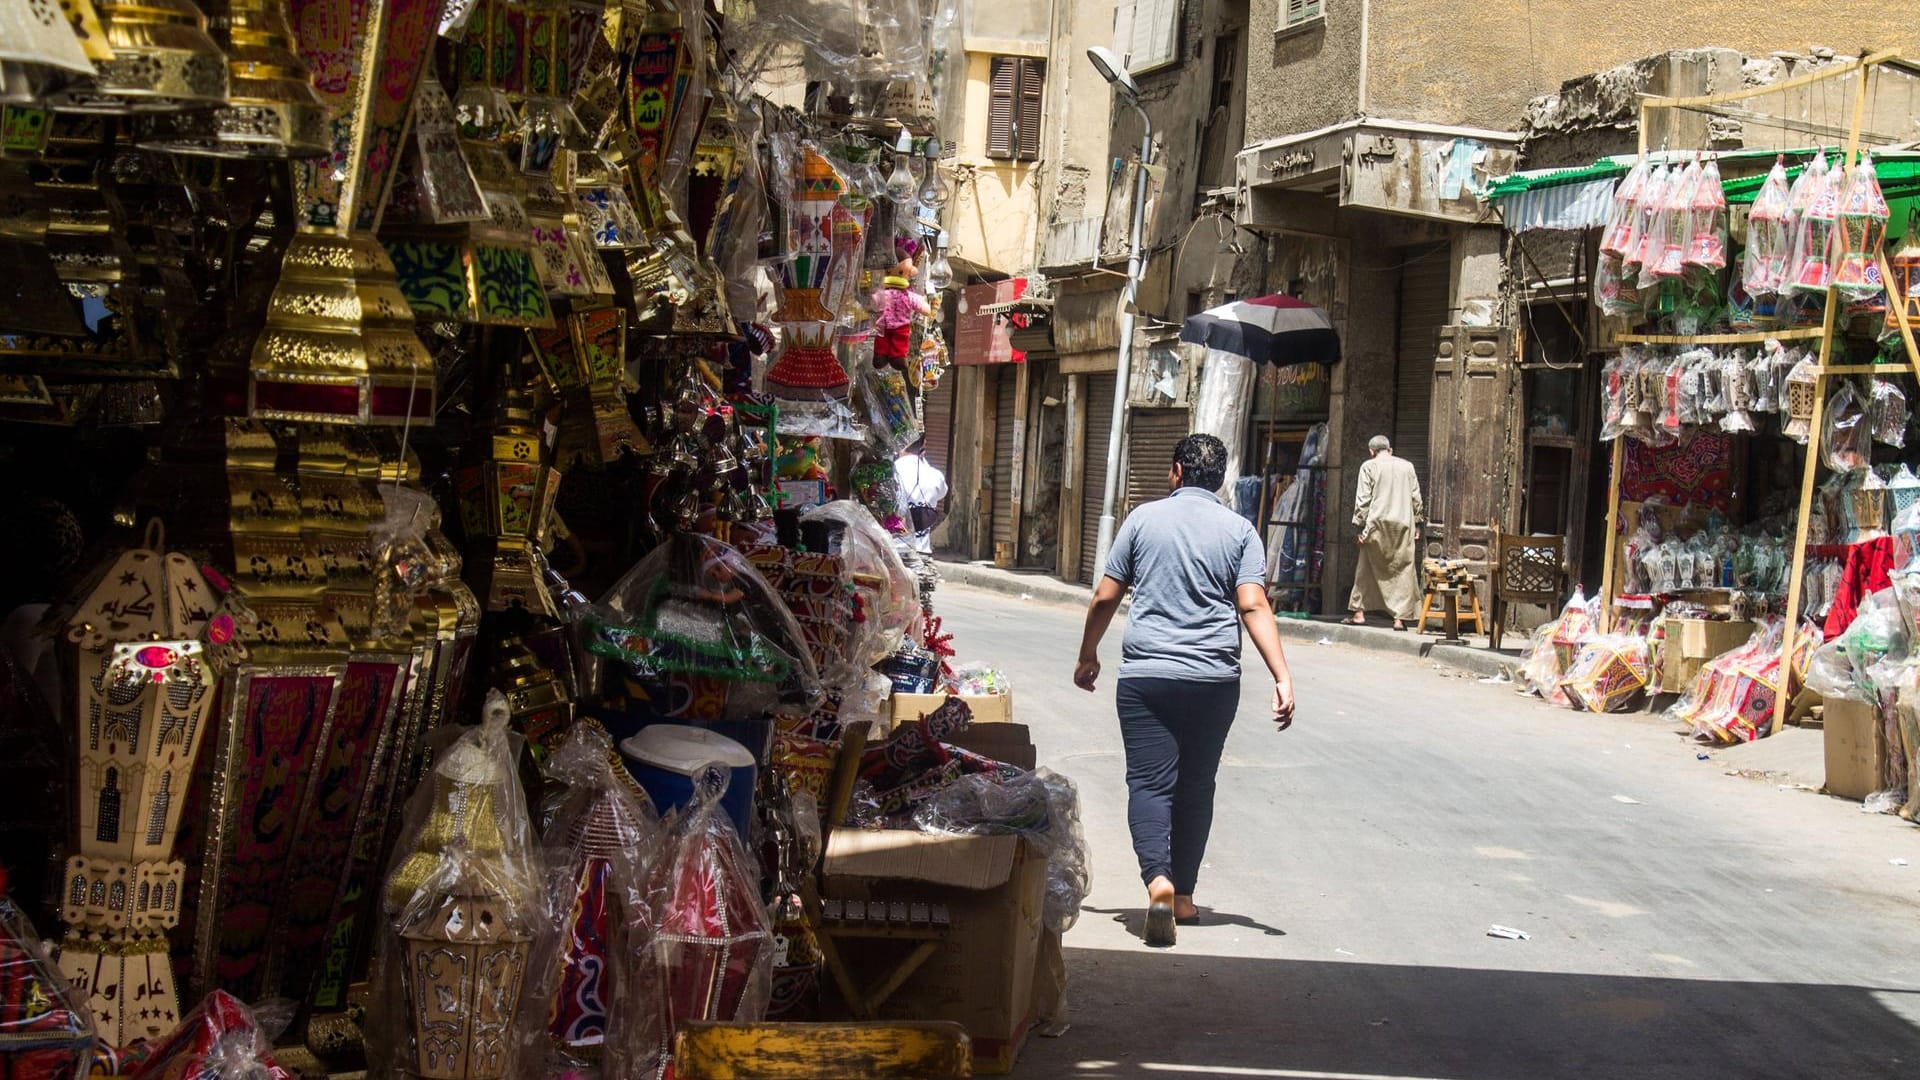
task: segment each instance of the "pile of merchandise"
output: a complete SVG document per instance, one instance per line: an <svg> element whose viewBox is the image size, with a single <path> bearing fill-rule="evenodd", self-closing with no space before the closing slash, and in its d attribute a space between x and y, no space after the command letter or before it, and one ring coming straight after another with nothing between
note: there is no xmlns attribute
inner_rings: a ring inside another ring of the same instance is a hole
<svg viewBox="0 0 1920 1080"><path fill-rule="evenodd" d="M971 722L969 701L1008 718L1007 680L979 664L955 668L927 560L907 549L891 464L922 432L922 399L947 364L937 305L952 279L938 218L951 193L936 117L959 77L958 6L932 0L764 0L747 8L606 0L63 0L0 12L0 259L11 287L0 299L0 452L20 479L0 655L1 857L0 970L10 979L0 1069L7 1076L634 1078L671 1076L675 1034L690 1020L810 1019L866 1005L836 993L825 903L834 838L868 826L927 836L990 834L1047 863L1045 934L1070 927L1088 882L1074 786ZM922 711L900 706L908 692L971 694Z"/></svg>

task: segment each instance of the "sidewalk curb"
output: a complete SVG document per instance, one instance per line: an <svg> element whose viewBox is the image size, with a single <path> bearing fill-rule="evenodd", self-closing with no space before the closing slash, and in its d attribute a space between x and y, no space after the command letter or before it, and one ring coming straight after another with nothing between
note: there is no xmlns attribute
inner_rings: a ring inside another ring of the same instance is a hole
<svg viewBox="0 0 1920 1080"><path fill-rule="evenodd" d="M1359 649L1405 655L1433 662L1482 679L1496 677L1517 668L1519 659L1480 648L1440 645L1430 638L1410 631L1396 632L1384 627L1354 627L1340 623L1282 617L1275 620L1284 639L1317 643L1323 640ZM1066 582L1039 572L1013 572L985 562L951 561L935 558L942 581L1027 600L1084 608L1091 601L1091 588Z"/></svg>

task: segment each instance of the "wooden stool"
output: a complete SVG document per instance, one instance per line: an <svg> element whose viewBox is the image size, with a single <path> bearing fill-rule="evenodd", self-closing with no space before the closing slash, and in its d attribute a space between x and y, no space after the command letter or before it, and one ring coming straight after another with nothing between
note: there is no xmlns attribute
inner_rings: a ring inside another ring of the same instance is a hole
<svg viewBox="0 0 1920 1080"><path fill-rule="evenodd" d="M1442 620L1443 632L1441 644L1465 644L1460 636L1461 622L1471 619L1475 633L1486 633L1486 625L1473 577L1465 560L1426 559L1425 563L1426 587L1417 628L1418 632L1426 633L1429 622L1437 618ZM1466 597L1467 609L1463 610L1462 595Z"/></svg>
<svg viewBox="0 0 1920 1080"><path fill-rule="evenodd" d="M735 1023L690 1020L675 1035L673 1072L683 1080L840 1080L851 1076L880 1080L957 1080L972 1076L970 1039L960 1024L949 1022L848 1023Z"/></svg>

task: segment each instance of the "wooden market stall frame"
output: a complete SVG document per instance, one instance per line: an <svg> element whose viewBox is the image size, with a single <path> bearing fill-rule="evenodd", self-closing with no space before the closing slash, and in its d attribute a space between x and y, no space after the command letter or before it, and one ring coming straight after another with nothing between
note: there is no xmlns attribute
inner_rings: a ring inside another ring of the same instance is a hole
<svg viewBox="0 0 1920 1080"><path fill-rule="evenodd" d="M1757 344L1770 340L1819 340L1819 349L1811 426L1802 473L1782 640L1781 691L1776 696L1769 734L1779 732L1791 703L1787 690L1798 632L1794 619L1802 597L1810 513L1820 467L1823 417L1830 378L1887 372L1910 374L1920 380L1920 349L1903 303L1889 295L1889 311L1894 313L1908 361L1907 367L1871 364L1837 365L1832 362L1835 342L1839 334L1836 318L1839 302L1837 285L1828 284L1821 326L1750 332L1694 335L1620 334L1615 339L1618 343L1668 345ZM1648 154L1649 119L1654 109L1712 111L1733 102L1857 75L1841 168L1849 167L1858 155L1872 74L1882 66L1895 65L1910 75L1920 75L1920 69L1905 61L1897 50L1885 50L1777 83L1714 95L1678 98L1642 96L1639 117L1639 154L1643 161ZM1603 629L1611 628L1616 597L1616 559L1625 450L1624 438L1616 438L1612 447L1603 571L1604 606L1599 618ZM1891 289L1894 279L1883 251L1875 253L1883 287Z"/></svg>

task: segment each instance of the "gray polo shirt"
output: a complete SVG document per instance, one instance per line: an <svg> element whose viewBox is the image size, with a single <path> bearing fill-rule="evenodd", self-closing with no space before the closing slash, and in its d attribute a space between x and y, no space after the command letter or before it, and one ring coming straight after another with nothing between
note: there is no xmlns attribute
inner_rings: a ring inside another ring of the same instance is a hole
<svg viewBox="0 0 1920 1080"><path fill-rule="evenodd" d="M1134 590L1124 637L1120 677L1139 676L1214 682L1238 680L1242 627L1235 594L1239 584L1265 584L1264 547L1253 525L1226 506L1213 492L1183 486L1166 498L1142 505L1129 514L1115 537L1105 574Z"/></svg>

